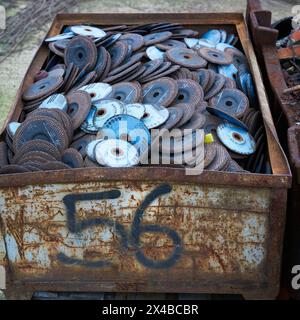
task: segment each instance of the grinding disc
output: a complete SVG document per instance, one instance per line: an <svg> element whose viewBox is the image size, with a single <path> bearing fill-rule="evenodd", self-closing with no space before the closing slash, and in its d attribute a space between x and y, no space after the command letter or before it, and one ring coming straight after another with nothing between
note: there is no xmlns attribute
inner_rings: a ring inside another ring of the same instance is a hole
<svg viewBox="0 0 300 320"><path fill-rule="evenodd" d="M126 104L136 103L140 101L141 93L141 88L139 84L138 83L128 82L120 82L122 83L114 84L112 87L112 91L108 96L107 98L110 98L119 100Z"/></svg>
<svg viewBox="0 0 300 320"><path fill-rule="evenodd" d="M226 167L226 171L231 172L245 172L245 170L240 166L239 165L237 162L232 159L229 162L228 166Z"/></svg>
<svg viewBox="0 0 300 320"><path fill-rule="evenodd" d="M225 83L225 78L224 76L220 74L216 74L215 78L215 82L214 83L206 93L205 92L204 100L208 100L210 99L221 91Z"/></svg>
<svg viewBox="0 0 300 320"><path fill-rule="evenodd" d="M85 157L84 162L84 167L91 168L100 167L100 165L96 162L91 160L87 157Z"/></svg>
<svg viewBox="0 0 300 320"><path fill-rule="evenodd" d="M209 80L207 85L205 89L205 93L207 93L213 85L215 81L216 77L216 73L213 70L207 69L207 71L209 75Z"/></svg>
<svg viewBox="0 0 300 320"><path fill-rule="evenodd" d="M48 46L49 50L55 54L63 58L64 56L64 50L60 49L57 48L55 42L50 42Z"/></svg>
<svg viewBox="0 0 300 320"><path fill-rule="evenodd" d="M229 78L235 81L236 77L237 79L238 69L232 64L228 64L230 65L219 65L218 68L218 73L224 75L224 76Z"/></svg>
<svg viewBox="0 0 300 320"><path fill-rule="evenodd" d="M145 106L143 104L139 103L135 103L131 104L127 104L125 107L125 111L124 109L125 114L130 115L138 119L140 119L144 116L145 112Z"/></svg>
<svg viewBox="0 0 300 320"><path fill-rule="evenodd" d="M128 45L126 42L118 41L115 44L109 48L108 51L111 57L111 68L112 70L117 67L121 65L122 63L126 58L128 50Z"/></svg>
<svg viewBox="0 0 300 320"><path fill-rule="evenodd" d="M27 154L22 154L16 153L15 157L12 159L12 163L17 164L23 164L32 159L37 159L39 158L44 160L44 162L49 161L56 161L56 159L54 157L47 153L40 151L32 151L30 152L25 153Z"/></svg>
<svg viewBox="0 0 300 320"><path fill-rule="evenodd" d="M194 107L199 104L199 102L203 100L204 93L200 85L194 81L189 79L180 79L182 80L177 80L178 90L177 96L174 100L173 104L180 103L185 103L190 105Z"/></svg>
<svg viewBox="0 0 300 320"><path fill-rule="evenodd" d="M121 140L117 139L109 139L101 142L96 146L95 153L97 162L101 165L112 167L131 167L137 165L139 162L139 158L137 150L135 147L126 141Z"/></svg>
<svg viewBox="0 0 300 320"><path fill-rule="evenodd" d="M5 165L7 166L3 166L0 170L0 174L7 174L24 173L29 172L31 171L27 168L23 166L19 165Z"/></svg>
<svg viewBox="0 0 300 320"><path fill-rule="evenodd" d="M157 59L155 60L151 60L144 64L142 65L146 68L144 72L141 76L140 78L146 77L160 68L163 63L163 60L161 59Z"/></svg>
<svg viewBox="0 0 300 320"><path fill-rule="evenodd" d="M61 34L51 37L50 37L46 39L45 38L45 42L59 41L60 40L73 38L74 37L74 33L72 32L68 32L66 33Z"/></svg>
<svg viewBox="0 0 300 320"><path fill-rule="evenodd" d="M242 117L245 112L248 108L249 106L249 102L247 97L244 93L237 89L223 89L219 94L211 99L210 104L215 107L233 116L238 118Z"/></svg>
<svg viewBox="0 0 300 320"><path fill-rule="evenodd" d="M50 162L42 163L40 165L41 169L46 171L59 170L67 169L71 169L70 167L62 162L56 161L48 161Z"/></svg>
<svg viewBox="0 0 300 320"><path fill-rule="evenodd" d="M106 137L113 139L119 139L124 140L135 146L136 150L137 150L139 155L143 154L147 151L149 146L151 142L151 137L150 132L142 121L132 116L123 114L121 115L115 116L106 121L102 129L98 134L98 137L103 139L107 135Z"/></svg>
<svg viewBox="0 0 300 320"><path fill-rule="evenodd" d="M207 111L206 110L202 113L206 116L206 120L204 125L203 128L205 132L205 134L207 134L211 133L216 135L216 130L219 124L223 123L224 121L217 117L211 114Z"/></svg>
<svg viewBox="0 0 300 320"><path fill-rule="evenodd" d="M164 60L165 54L165 52L161 50L160 51L157 47L153 46L151 46L146 49L146 53L149 59L152 60L158 60L156 59Z"/></svg>
<svg viewBox="0 0 300 320"><path fill-rule="evenodd" d="M106 48L107 48L114 44L120 38L122 34L120 33L115 34L109 33L107 33L107 36L99 41L96 41L96 46L102 46Z"/></svg>
<svg viewBox="0 0 300 320"><path fill-rule="evenodd" d="M93 161L96 162L95 153L95 148L98 143L104 140L102 139L98 139L94 140L87 144L86 149L86 153L88 158Z"/></svg>
<svg viewBox="0 0 300 320"><path fill-rule="evenodd" d="M195 111L195 106L194 104L184 103L179 103L175 105L173 105L174 108L178 108L183 110L183 115L182 119L176 124L177 129L178 128L180 127L189 121L192 117Z"/></svg>
<svg viewBox="0 0 300 320"><path fill-rule="evenodd" d="M198 111L199 112L194 112L190 120L180 127L180 129L184 130L187 129L192 129L192 130L196 129L200 129L204 126L206 119L205 115Z"/></svg>
<svg viewBox="0 0 300 320"><path fill-rule="evenodd" d="M81 87L82 87L89 84L90 83L94 82L97 77L97 75L95 71L91 71L82 77L78 80L75 79L72 86L71 92L81 89Z"/></svg>
<svg viewBox="0 0 300 320"><path fill-rule="evenodd" d="M106 83L110 83L119 79L120 79L126 75L129 74L140 67L142 65L141 62L138 62L132 65L128 68L124 70L117 74L109 76L103 80L102 81Z"/></svg>
<svg viewBox="0 0 300 320"><path fill-rule="evenodd" d="M105 48L101 46L96 50L98 50L97 57L96 66L95 64L94 70L97 74L97 80L101 77L106 67L108 58L107 56L107 52Z"/></svg>
<svg viewBox="0 0 300 320"><path fill-rule="evenodd" d="M108 75L110 77L119 74L125 70L126 70L132 66L133 65L134 65L142 59L144 55L143 53L136 53L136 54L132 56L123 63L122 65L115 69L110 71Z"/></svg>
<svg viewBox="0 0 300 320"><path fill-rule="evenodd" d="M8 165L7 150L8 152L7 148L7 144L5 142L1 141L0 144L0 168L4 167L4 166Z"/></svg>
<svg viewBox="0 0 300 320"><path fill-rule="evenodd" d="M94 119L96 115L97 111L97 109L93 104L91 107L88 115L84 121L81 125L80 128L83 132L88 133L97 133L98 129L94 124Z"/></svg>
<svg viewBox="0 0 300 320"><path fill-rule="evenodd" d="M61 155L59 151L55 145L47 141L38 139L37 139L26 142L17 151L18 155L24 155L31 152L36 151L44 152L45 153L49 154L57 160L60 161L61 159Z"/></svg>
<svg viewBox="0 0 300 320"><path fill-rule="evenodd" d="M80 36L76 36L69 42L65 50L65 54L64 58L65 64L68 66L71 62L81 70L88 65L87 71L93 70L97 60L97 49L95 45L92 40L86 37Z"/></svg>
<svg viewBox="0 0 300 320"><path fill-rule="evenodd" d="M182 42L177 40L171 39L169 39L165 41L156 45L156 46L158 49L166 51L171 49L175 47L177 47L186 48L186 47L185 43Z"/></svg>
<svg viewBox="0 0 300 320"><path fill-rule="evenodd" d="M84 157L86 156L86 148L89 143L96 139L95 135L87 134L73 142L70 146L70 148L74 148L75 149Z"/></svg>
<svg viewBox="0 0 300 320"><path fill-rule="evenodd" d="M181 39L182 39L186 37L194 37L198 36L199 33L197 31L189 29L178 29L180 30L175 30L173 33L172 38Z"/></svg>
<svg viewBox="0 0 300 320"><path fill-rule="evenodd" d="M210 41L214 43L215 45L221 42L222 37L220 30L214 29L212 29L208 31L201 35L201 39L205 39Z"/></svg>
<svg viewBox="0 0 300 320"><path fill-rule="evenodd" d="M94 122L94 126L99 129L103 127L106 121L113 117L124 113L124 111L125 105L120 101L118 100L108 99L106 100L102 100L93 105L97 108L97 110L96 114L95 114L93 122Z"/></svg>
<svg viewBox="0 0 300 320"><path fill-rule="evenodd" d="M74 129L73 124L71 119L66 112L63 111L59 109L52 109L60 118L63 126L69 139L69 142L71 142L73 137Z"/></svg>
<svg viewBox="0 0 300 320"><path fill-rule="evenodd" d="M216 154L213 160L205 169L207 170L218 171L222 169L226 164L228 160L230 157L226 149L221 145L217 143L213 143L215 144L216 152Z"/></svg>
<svg viewBox="0 0 300 320"><path fill-rule="evenodd" d="M172 34L171 32L167 31L164 32L152 33L145 36L144 37L144 45L146 46L150 46L157 43L163 42L170 38L171 38Z"/></svg>
<svg viewBox="0 0 300 320"><path fill-rule="evenodd" d="M176 97L178 92L178 87L176 81L170 78L161 78L147 83L147 84L143 85L142 89L143 103L154 104L158 104L163 106L168 107Z"/></svg>
<svg viewBox="0 0 300 320"><path fill-rule="evenodd" d="M229 122L244 129L244 130L248 130L248 128L245 124L245 123L241 121L227 113L219 109L211 107L207 107L206 110L217 117L221 119L227 120Z"/></svg>
<svg viewBox="0 0 300 320"><path fill-rule="evenodd" d="M91 107L91 100L90 96L87 92L83 91L77 91L70 94L67 96L68 108L67 113L71 119L73 124L73 128L75 129L79 128L79 127L86 118L88 114Z"/></svg>
<svg viewBox="0 0 300 320"><path fill-rule="evenodd" d="M53 144L61 151L66 149L68 142L68 138L65 131L60 123L54 119L44 116L33 116L29 119L25 120L19 128L18 128L13 141L14 150L19 150L27 141L38 139L45 140Z"/></svg>
<svg viewBox="0 0 300 320"><path fill-rule="evenodd" d="M232 59L232 63L236 66L234 67L238 68L242 65L248 65L248 61L246 56L240 51L234 47L230 47L225 49L225 53L227 53Z"/></svg>
<svg viewBox="0 0 300 320"><path fill-rule="evenodd" d="M94 83L87 85L80 88L80 91L84 91L87 92L90 96L92 103L94 103L109 96L112 92L112 86L108 84L104 83Z"/></svg>
<svg viewBox="0 0 300 320"><path fill-rule="evenodd" d="M34 78L34 82L36 82L43 79L48 77L48 72L44 70L40 70L35 76Z"/></svg>
<svg viewBox="0 0 300 320"><path fill-rule="evenodd" d="M65 49L70 40L68 39L60 39L62 40L55 41L55 45L58 49L62 50L66 50Z"/></svg>
<svg viewBox="0 0 300 320"><path fill-rule="evenodd" d="M214 143L209 143L204 145L204 168L206 168L212 163L216 156L217 150L216 144Z"/></svg>
<svg viewBox="0 0 300 320"><path fill-rule="evenodd" d="M206 89L208 85L210 78L210 74L208 70L206 69L201 69L198 71L199 79L199 83L201 86L204 92L206 92L207 89Z"/></svg>
<svg viewBox="0 0 300 320"><path fill-rule="evenodd" d="M59 89L63 82L63 78L61 77L47 77L32 84L23 94L23 100L27 101L34 100L41 98L55 92L55 91Z"/></svg>
<svg viewBox="0 0 300 320"><path fill-rule="evenodd" d="M145 104L145 113L143 117L142 116L142 120L148 129L150 129L155 128L161 125L165 122L166 122L169 116L169 113L168 109L162 106L149 104Z"/></svg>
<svg viewBox="0 0 300 320"><path fill-rule="evenodd" d="M169 62L163 62L158 69L157 69L150 74L146 76L144 75L141 76L142 81L143 79L152 77L158 75L160 75L170 68L172 64Z"/></svg>
<svg viewBox="0 0 300 320"><path fill-rule="evenodd" d="M88 37L101 38L105 37L106 34L102 29L95 27L83 25L79 25L77 26L72 26L71 28L71 32L73 32L75 34Z"/></svg>
<svg viewBox="0 0 300 320"><path fill-rule="evenodd" d="M177 65L174 65L170 67L170 68L163 72L154 76L150 74L148 78L143 78L143 79L139 81L143 83L147 82L152 81L165 76L170 75L175 72L181 67Z"/></svg>
<svg viewBox="0 0 300 320"><path fill-rule="evenodd" d="M224 88L231 89L235 89L236 87L236 83L233 79L226 77L225 78Z"/></svg>
<svg viewBox="0 0 300 320"><path fill-rule="evenodd" d="M236 153L241 154L249 155L254 153L256 149L256 145L255 141L251 135L245 130L232 124L228 123L218 125L217 132L219 138L224 145L229 149Z"/></svg>
<svg viewBox="0 0 300 320"><path fill-rule="evenodd" d="M67 110L67 101L64 95L60 94L54 94L52 95L43 101L39 107L40 108L50 108L48 109L56 108L65 111Z"/></svg>
<svg viewBox="0 0 300 320"><path fill-rule="evenodd" d="M182 118L184 114L184 109L179 108L175 107L170 107L168 108L169 114L169 116L166 122L157 128L160 129L164 129L168 130L175 127L179 122Z"/></svg>
<svg viewBox="0 0 300 320"><path fill-rule="evenodd" d="M72 148L67 148L69 149L64 150L62 154L62 162L72 168L79 168L83 167L83 159L81 155L76 149Z"/></svg>
<svg viewBox="0 0 300 320"><path fill-rule="evenodd" d="M140 67L133 71L129 74L126 75L122 78L118 80L125 82L135 81L143 74L146 69L142 64Z"/></svg>
<svg viewBox="0 0 300 320"><path fill-rule="evenodd" d="M142 35L131 33L126 33L128 34L124 34L118 39L121 41L125 42L129 45L131 46L133 51L136 51L143 47L144 43L144 39Z"/></svg>
<svg viewBox="0 0 300 320"><path fill-rule="evenodd" d="M221 65L226 65L231 64L233 60L231 55L217 49L209 48L205 48L203 47L198 50L199 55L204 59L214 64Z"/></svg>
<svg viewBox="0 0 300 320"><path fill-rule="evenodd" d="M197 53L190 49L182 48L174 48L168 51L167 50L166 55L168 59L176 64L181 65L190 69L197 69L205 67L207 65L207 61L200 57Z"/></svg>

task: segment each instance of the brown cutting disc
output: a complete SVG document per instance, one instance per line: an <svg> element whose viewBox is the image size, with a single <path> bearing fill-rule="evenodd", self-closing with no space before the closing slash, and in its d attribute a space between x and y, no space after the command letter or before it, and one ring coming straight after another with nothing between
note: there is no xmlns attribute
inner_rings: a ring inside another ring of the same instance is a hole
<svg viewBox="0 0 300 320"><path fill-rule="evenodd" d="M28 114L26 120L28 120L33 117L40 116L42 116L49 117L61 123L61 119L59 115L54 111L53 110L53 109L42 108L40 109L34 110L34 111Z"/></svg>
<svg viewBox="0 0 300 320"><path fill-rule="evenodd" d="M144 72L140 77L141 79L146 77L157 70L158 69L159 69L164 62L162 59L157 59L155 60L151 60L144 64L142 65L146 68Z"/></svg>
<svg viewBox="0 0 300 320"><path fill-rule="evenodd" d="M205 132L205 134L213 133L217 128L223 121L223 120L215 116L210 114L210 113L205 110L203 113L206 117L206 120L204 125L203 128Z"/></svg>
<svg viewBox="0 0 300 320"><path fill-rule="evenodd" d="M48 72L48 75L54 77L59 77L59 76L63 77L65 73L65 67L63 64L64 67L58 68L56 68Z"/></svg>
<svg viewBox="0 0 300 320"><path fill-rule="evenodd" d="M197 31L189 29L181 29L174 31L172 37L172 38L176 38L181 39L188 37L194 37L198 36L199 33Z"/></svg>
<svg viewBox="0 0 300 320"><path fill-rule="evenodd" d="M31 161L29 161L23 164L24 169L25 168L32 172L38 171L42 171L42 169L40 169L37 165L36 167L36 163Z"/></svg>
<svg viewBox="0 0 300 320"><path fill-rule="evenodd" d="M177 80L178 90L177 96L174 101L173 104L180 103L185 103L191 105L195 108L195 106L199 104L203 99L204 94L202 89L200 85L194 81L189 79L184 79L180 80Z"/></svg>
<svg viewBox="0 0 300 320"><path fill-rule="evenodd" d="M201 82L200 81L200 78L198 72L194 71L190 73L192 74L192 79L193 80L197 83Z"/></svg>
<svg viewBox="0 0 300 320"><path fill-rule="evenodd" d="M55 42L50 42L48 46L50 51L51 51L57 55L61 57L64 57L64 50L60 49L57 47L56 46Z"/></svg>
<svg viewBox="0 0 300 320"><path fill-rule="evenodd" d="M73 142L85 135L86 135L86 132L82 131L79 127L74 133L72 141Z"/></svg>
<svg viewBox="0 0 300 320"><path fill-rule="evenodd" d="M213 70L207 69L207 71L209 75L209 79L208 83L205 88L205 93L207 93L213 85L215 81L216 75L216 74Z"/></svg>
<svg viewBox="0 0 300 320"><path fill-rule="evenodd" d="M0 168L4 167L4 166L8 165L7 150L8 152L7 148L7 144L3 141L1 141L0 144Z"/></svg>
<svg viewBox="0 0 300 320"><path fill-rule="evenodd" d="M185 43L177 40L171 39L169 39L161 43L157 44L156 45L157 48L162 50L165 51L169 50L173 48L179 47L183 48L187 48L186 47Z"/></svg>
<svg viewBox="0 0 300 320"><path fill-rule="evenodd" d="M180 127L180 129L184 130L185 129L200 129L204 126L206 119L205 115L198 111L199 112L194 112L194 113L190 120Z"/></svg>
<svg viewBox="0 0 300 320"><path fill-rule="evenodd" d="M226 77L225 78L224 88L232 89L236 88L236 83L233 79Z"/></svg>
<svg viewBox="0 0 300 320"><path fill-rule="evenodd" d="M40 165L42 170L48 171L57 170L70 169L72 168L62 162L56 161L48 161L50 162L42 163Z"/></svg>
<svg viewBox="0 0 300 320"><path fill-rule="evenodd" d="M120 79L119 80L119 81L128 82L137 80L144 72L146 69L142 64L138 69Z"/></svg>
<svg viewBox="0 0 300 320"><path fill-rule="evenodd" d="M164 72L170 68L172 64L169 62L163 62L158 69L157 69L150 74L146 76L143 75L141 78L142 80L146 78L148 78L158 75L162 74Z"/></svg>
<svg viewBox="0 0 300 320"><path fill-rule="evenodd" d="M215 96L217 94L221 91L225 83L225 78L224 76L220 74L216 74L215 78L215 82L214 83L206 93L204 97L204 100L208 100Z"/></svg>
<svg viewBox="0 0 300 320"><path fill-rule="evenodd" d="M230 159L229 164L225 167L226 171L231 172L246 172L237 162L232 159Z"/></svg>
<svg viewBox="0 0 300 320"><path fill-rule="evenodd" d="M166 41L167 39L171 38L172 34L171 32L167 31L164 32L152 33L145 36L144 37L144 44L145 46L149 46L155 44Z"/></svg>
<svg viewBox="0 0 300 320"><path fill-rule="evenodd" d="M155 75L156 76L151 75L147 78L143 78L143 79L139 81L143 83L144 83L155 80L159 78L164 77L168 75L170 75L175 72L181 67L177 65L174 65L172 66L167 70L162 73Z"/></svg>
<svg viewBox="0 0 300 320"><path fill-rule="evenodd" d="M78 74L80 73L80 69L76 66L74 66L70 75L64 87L61 88L61 91L66 92L68 92L72 87L77 78Z"/></svg>
<svg viewBox="0 0 300 320"><path fill-rule="evenodd" d="M23 164L32 159L42 158L44 161L56 161L56 159L51 155L47 153L40 151L32 151L22 155L19 155L19 153L16 153L15 157L12 159L12 163L15 164Z"/></svg>
<svg viewBox="0 0 300 320"><path fill-rule="evenodd" d="M134 65L142 59L144 55L144 53L136 53L136 54L127 59L124 63L117 68L114 68L116 69L110 71L108 75L109 75L109 77L119 74L125 70L126 70L132 66L133 65Z"/></svg>
<svg viewBox="0 0 300 320"><path fill-rule="evenodd" d="M63 78L61 77L48 77L34 83L31 85L29 87L23 94L23 100L28 101L39 99L53 93L57 90L59 89L63 82Z"/></svg>
<svg viewBox="0 0 300 320"><path fill-rule="evenodd" d="M86 156L84 160L84 167L100 167L100 165L98 163L91 160Z"/></svg>
<svg viewBox="0 0 300 320"><path fill-rule="evenodd" d="M164 129L168 130L174 128L179 122L182 118L184 114L184 108L170 107L168 109L169 113L169 117L165 123L164 123L159 127L156 129Z"/></svg>
<svg viewBox="0 0 300 320"><path fill-rule="evenodd" d="M96 139L96 136L94 135L87 134L73 142L70 146L70 147L76 149L84 158L86 155L86 146L92 141Z"/></svg>
<svg viewBox="0 0 300 320"><path fill-rule="evenodd" d="M61 123L54 119L47 116L32 116L24 121L18 128L14 137L13 142L13 146L15 151L19 150L27 141L38 139L45 140L53 144L57 147L59 151L63 151L67 146L68 142L68 138L66 133Z"/></svg>
<svg viewBox="0 0 300 320"><path fill-rule="evenodd" d="M206 170L210 170L217 171L221 170L226 164L228 160L229 158L230 160L230 156L225 147L224 147L218 143L215 142L216 154L211 164L206 167Z"/></svg>
<svg viewBox="0 0 300 320"><path fill-rule="evenodd" d="M68 82L70 77L72 74L73 70L75 67L73 63L70 63L66 68L65 73L63 78L63 82L61 86L61 90L59 91L62 91Z"/></svg>
<svg viewBox="0 0 300 320"><path fill-rule="evenodd" d="M106 67L101 77L100 78L101 81L107 77L111 69L111 58L110 54L106 51L107 58L107 62Z"/></svg>
<svg viewBox="0 0 300 320"><path fill-rule="evenodd" d="M29 141L22 145L22 146L17 152L18 156L20 157L26 154L31 152L38 151L43 152L49 154L57 160L60 161L61 159L61 155L56 146L48 141L36 139L37 140L33 140Z"/></svg>
<svg viewBox="0 0 300 320"><path fill-rule="evenodd" d="M125 59L127 55L128 49L128 45L126 42L118 41L112 45L108 50L109 53L111 57L111 70L112 70L117 67L120 66Z"/></svg>
<svg viewBox="0 0 300 320"><path fill-rule="evenodd" d="M102 82L106 83L110 83L122 78L123 77L129 74L140 67L142 65L141 62L138 62L133 65L132 65L128 68L119 73L112 76L107 77L106 79L102 80Z"/></svg>
<svg viewBox="0 0 300 320"><path fill-rule="evenodd" d="M251 122L250 120L248 126L250 134L254 135L255 134L257 130L260 126L262 124L261 113L260 111L256 111L251 117Z"/></svg>
<svg viewBox="0 0 300 320"><path fill-rule="evenodd" d="M67 148L62 154L62 162L72 168L79 168L83 167L83 160L82 156L76 149L72 148Z"/></svg>
<svg viewBox="0 0 300 320"><path fill-rule="evenodd" d="M98 80L102 75L107 65L107 62L108 58L106 49L103 47L101 45L98 49L98 52L96 64L94 70L96 72L97 76L96 80Z"/></svg>
<svg viewBox="0 0 300 320"><path fill-rule="evenodd" d="M242 117L245 112L249 107L249 102L247 96L241 91L237 89L223 89L221 92L210 100L210 105L211 105L233 116L238 118Z"/></svg>
<svg viewBox="0 0 300 320"><path fill-rule="evenodd" d="M97 76L97 73L95 71L91 71L83 77L76 83L75 82L73 88L72 86L72 91L75 91L90 83L93 83Z"/></svg>
<svg viewBox="0 0 300 320"><path fill-rule="evenodd" d="M6 165L0 169L0 174L6 174L23 173L29 172L31 171L27 168L23 166L19 165Z"/></svg>
<svg viewBox="0 0 300 320"><path fill-rule="evenodd" d="M211 48L203 47L198 50L199 55L206 60L214 64L221 65L227 65L232 63L233 59L232 60L232 55L226 53L226 52L217 49Z"/></svg>
<svg viewBox="0 0 300 320"><path fill-rule="evenodd" d="M93 70L97 60L97 49L94 43L90 38L81 36L76 36L70 40L65 50L64 61L67 66L72 63L76 66L81 70L88 65L87 71Z"/></svg>
<svg viewBox="0 0 300 320"><path fill-rule="evenodd" d="M45 70L41 70L35 75L34 80L34 82L36 82L48 77L48 72Z"/></svg>
<svg viewBox="0 0 300 320"><path fill-rule="evenodd" d="M119 100L126 104L129 104L139 102L141 97L141 88L139 84L138 83L128 82L120 82L122 83L114 84L112 87L112 91L108 97L106 98L109 99L111 98Z"/></svg>
<svg viewBox="0 0 300 320"><path fill-rule="evenodd" d="M71 119L73 126L74 130L76 130L82 123L86 118L90 110L91 106L91 99L90 94L84 91L75 91L67 96L68 108L67 113L68 115Z"/></svg>
<svg viewBox="0 0 300 320"><path fill-rule="evenodd" d="M165 77L149 82L142 86L142 91L143 103L148 104L158 104L167 107L171 104L176 97L178 92L178 86L176 81L170 78Z"/></svg>
<svg viewBox="0 0 300 320"><path fill-rule="evenodd" d="M69 139L69 142L71 142L73 137L74 130L72 121L71 119L66 112L59 109L53 109L59 116L61 119L61 123L62 123L65 130Z"/></svg>
<svg viewBox="0 0 300 320"><path fill-rule="evenodd" d="M204 145L204 168L207 168L213 161L216 155L217 151L216 144L214 143L209 143Z"/></svg>
<svg viewBox="0 0 300 320"><path fill-rule="evenodd" d="M126 33L128 34L124 34L118 39L121 41L125 42L129 45L131 46L133 51L136 51L143 47L144 43L144 39L141 35L133 33Z"/></svg>
<svg viewBox="0 0 300 320"><path fill-rule="evenodd" d="M167 50L166 55L168 59L176 64L181 65L190 69L197 69L205 67L207 65L207 61L205 60L201 57L194 51L190 49L182 48L174 48L168 51Z"/></svg>
<svg viewBox="0 0 300 320"><path fill-rule="evenodd" d="M182 109L184 113L182 119L176 124L176 128L179 128L186 123L191 119L193 115L195 110L195 106L193 104L185 103L179 103L177 104L172 106L172 107Z"/></svg>

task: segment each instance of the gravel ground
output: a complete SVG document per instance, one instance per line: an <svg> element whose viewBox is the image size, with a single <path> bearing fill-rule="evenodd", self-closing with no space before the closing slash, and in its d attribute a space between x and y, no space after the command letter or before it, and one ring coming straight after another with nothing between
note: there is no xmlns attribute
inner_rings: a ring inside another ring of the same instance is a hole
<svg viewBox="0 0 300 320"><path fill-rule="evenodd" d="M78 6L71 8L70 12L164 12L226 12L237 11L241 12L245 11L246 5L246 0L220 0L212 1L190 0L138 0L94 0L90 1L81 1ZM49 20L49 24L45 25L42 29L35 32L29 42L23 45L23 49L10 55L5 61L0 64L0 125L2 125L13 102L18 88L25 73L41 40L44 36L50 24ZM281 17L291 15L291 7L295 5L297 0L293 1L271 0L261 1L264 8L273 11L273 19L277 19ZM21 1L21 5L24 6L24 1Z"/></svg>

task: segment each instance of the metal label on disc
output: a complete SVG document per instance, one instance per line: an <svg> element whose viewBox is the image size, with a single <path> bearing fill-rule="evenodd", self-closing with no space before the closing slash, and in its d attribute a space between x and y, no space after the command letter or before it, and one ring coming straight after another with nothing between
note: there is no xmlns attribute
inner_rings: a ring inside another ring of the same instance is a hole
<svg viewBox="0 0 300 320"><path fill-rule="evenodd" d="M146 53L149 59L152 60L161 59L163 60L165 56L165 52L164 52L160 50L154 46L151 46L147 48Z"/></svg>
<svg viewBox="0 0 300 320"><path fill-rule="evenodd" d="M94 103L108 96L112 91L112 87L110 84L104 83L98 82L100 83L93 83L82 87L80 90L88 92L90 94L91 100Z"/></svg>
<svg viewBox="0 0 300 320"><path fill-rule="evenodd" d="M135 104L127 104L125 107L125 113L128 115L134 116L135 118L140 119L144 116L145 112L145 106L143 104L137 103L133 103Z"/></svg>
<svg viewBox="0 0 300 320"><path fill-rule="evenodd" d="M54 108L64 110L62 111L66 111L68 107L67 101L64 95L62 94L54 94L52 95L43 101L39 107L40 108L46 108L50 109Z"/></svg>
<svg viewBox="0 0 300 320"><path fill-rule="evenodd" d="M169 116L169 112L168 109L161 106L149 104L145 104L145 113L143 117L142 116L142 120L147 127L148 129L155 128L163 124L167 120Z"/></svg>
<svg viewBox="0 0 300 320"><path fill-rule="evenodd" d="M106 36L106 33L102 30L98 28L89 26L81 25L77 26L72 26L71 29L72 32L78 35L85 36L91 36L95 38L102 38Z"/></svg>

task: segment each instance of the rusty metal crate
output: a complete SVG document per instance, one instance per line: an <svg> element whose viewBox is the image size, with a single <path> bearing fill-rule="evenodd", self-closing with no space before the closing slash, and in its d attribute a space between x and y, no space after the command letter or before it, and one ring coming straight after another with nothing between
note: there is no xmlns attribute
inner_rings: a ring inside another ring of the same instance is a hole
<svg viewBox="0 0 300 320"><path fill-rule="evenodd" d="M134 24L161 21L179 22L202 32L212 27L222 28L238 34L252 71L266 130L271 165L273 174L250 174L206 171L197 176L187 176L184 169L167 167L138 167L125 169L99 168L88 168L46 172L39 172L0 176L1 227L0 232L0 265L5 266L6 274L6 293L8 297L31 296L33 291L80 292L164 292L241 294L248 298L275 298L279 289L282 243L285 221L287 189L291 179L289 167L277 137L256 59L243 16L239 13L201 14L182 14L61 14L56 17L47 36L58 34L64 26L81 23L91 23L101 26L120 24ZM33 76L42 66L47 56L47 48L43 43L34 58L21 85L15 104L6 122L19 119L22 109L21 93L33 80Z"/></svg>
<svg viewBox="0 0 300 320"><path fill-rule="evenodd" d="M247 13L247 20L257 55L263 71L263 75L270 101L270 106L282 145L289 157L293 178L292 186L288 196L288 208L286 234L284 254L284 268L283 287L289 291L290 296L300 299L300 293L294 290L291 286L292 277L296 276L292 274L292 266L300 264L300 250L299 246L300 240L300 202L299 198L300 190L300 151L299 147L300 139L300 126L296 123L300 123L299 112L299 107L295 106L295 102L289 97L284 96L283 91L288 88L284 78L280 62L277 55L276 43L278 34L278 30L272 28L271 23L271 12L262 9L261 5L259 0L248 0Z"/></svg>

